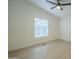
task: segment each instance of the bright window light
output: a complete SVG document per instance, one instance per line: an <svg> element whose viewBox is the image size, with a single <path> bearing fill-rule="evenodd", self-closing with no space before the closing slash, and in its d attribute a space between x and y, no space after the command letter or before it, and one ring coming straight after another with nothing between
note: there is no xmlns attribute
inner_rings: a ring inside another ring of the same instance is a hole
<svg viewBox="0 0 79 59"><path fill-rule="evenodd" d="M48 20L46 20L39 18L35 18L35 38L41 37L48 36Z"/></svg>

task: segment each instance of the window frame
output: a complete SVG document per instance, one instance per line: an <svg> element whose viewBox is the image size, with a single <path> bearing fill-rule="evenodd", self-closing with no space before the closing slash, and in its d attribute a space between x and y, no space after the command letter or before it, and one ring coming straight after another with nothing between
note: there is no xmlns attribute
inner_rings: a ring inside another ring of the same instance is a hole
<svg viewBox="0 0 79 59"><path fill-rule="evenodd" d="M35 35L35 38L46 37L48 36L48 20L45 19L39 18L38 17L35 17L35 34L34 35ZM42 29L40 31L41 34L38 35L38 34L36 34L36 31L38 32L38 30L36 30L36 26L38 26L39 24L40 28ZM44 31L45 29L44 29L44 25L46 27L46 33ZM38 25L37 23L39 23ZM38 22L38 21L40 21Z"/></svg>

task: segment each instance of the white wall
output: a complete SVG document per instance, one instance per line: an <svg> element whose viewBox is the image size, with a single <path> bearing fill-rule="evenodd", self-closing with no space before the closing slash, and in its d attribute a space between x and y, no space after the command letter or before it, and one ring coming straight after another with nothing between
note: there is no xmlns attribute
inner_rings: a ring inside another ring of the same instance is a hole
<svg viewBox="0 0 79 59"><path fill-rule="evenodd" d="M9 15L8 13L9 17L9 42L8 40L9 44L8 43L9 47L9 51L14 50L21 48L22 48L35 44L46 42L52 40L58 39L58 31L59 27L58 29L59 25L59 19L57 17L53 16L50 14L49 14L46 12L40 9L29 4L27 3L29 2L25 2L22 0L9 0ZM38 17L49 20L49 33L48 37L45 37L37 39L34 38L34 18L37 17Z"/></svg>
<svg viewBox="0 0 79 59"><path fill-rule="evenodd" d="M61 19L60 20L60 31L58 32L60 32L59 36L61 37L59 38L67 41L71 41L71 17L69 15L68 17L64 17Z"/></svg>

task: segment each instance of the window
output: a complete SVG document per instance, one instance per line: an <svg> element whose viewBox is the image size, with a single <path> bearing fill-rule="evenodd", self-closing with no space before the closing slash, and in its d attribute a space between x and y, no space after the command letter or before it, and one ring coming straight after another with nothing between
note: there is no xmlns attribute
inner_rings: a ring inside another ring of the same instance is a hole
<svg viewBox="0 0 79 59"><path fill-rule="evenodd" d="M41 37L48 36L48 20L41 19L39 18L35 18L35 37Z"/></svg>

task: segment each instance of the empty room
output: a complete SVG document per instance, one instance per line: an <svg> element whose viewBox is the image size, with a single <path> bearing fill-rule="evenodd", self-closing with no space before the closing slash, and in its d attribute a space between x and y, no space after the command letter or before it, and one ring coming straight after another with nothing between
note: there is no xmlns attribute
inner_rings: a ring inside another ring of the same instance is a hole
<svg viewBox="0 0 79 59"><path fill-rule="evenodd" d="M71 0L8 0L8 59L71 59Z"/></svg>

